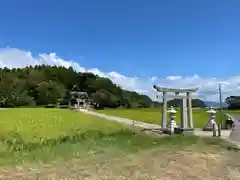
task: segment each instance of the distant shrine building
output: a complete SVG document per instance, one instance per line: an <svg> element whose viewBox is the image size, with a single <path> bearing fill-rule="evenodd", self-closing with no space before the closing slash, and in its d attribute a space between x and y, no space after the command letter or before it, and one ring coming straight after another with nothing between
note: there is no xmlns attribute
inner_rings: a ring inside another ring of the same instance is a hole
<svg viewBox="0 0 240 180"><path fill-rule="evenodd" d="M70 92L69 105L70 108L79 108L88 109L89 107L89 97L87 92L83 92L79 90L77 86L75 85L71 90Z"/></svg>

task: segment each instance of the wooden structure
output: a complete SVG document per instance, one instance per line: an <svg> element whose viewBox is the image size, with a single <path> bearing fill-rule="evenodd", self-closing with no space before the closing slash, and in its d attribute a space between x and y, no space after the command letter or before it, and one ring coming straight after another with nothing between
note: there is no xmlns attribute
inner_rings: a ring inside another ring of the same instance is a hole
<svg viewBox="0 0 240 180"><path fill-rule="evenodd" d="M77 86L75 85L71 90L70 92L69 105L70 108L87 108L88 104L88 93L86 92L81 92ZM74 101L76 102L73 102Z"/></svg>

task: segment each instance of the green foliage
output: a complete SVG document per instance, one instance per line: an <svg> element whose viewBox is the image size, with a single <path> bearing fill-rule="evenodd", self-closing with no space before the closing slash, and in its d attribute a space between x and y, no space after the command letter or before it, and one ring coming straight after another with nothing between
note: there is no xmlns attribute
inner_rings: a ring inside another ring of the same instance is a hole
<svg viewBox="0 0 240 180"><path fill-rule="evenodd" d="M87 92L91 99L101 107L99 108L110 107L108 108L125 107L131 108L134 107L150 107L153 101L147 96L121 89L120 87L116 85L109 79L97 76L91 73L78 73L71 68L41 65L42 66L29 67L18 69L7 69L9 68L0 69L0 102L5 107L36 106L44 106L50 104L55 104L59 103L59 99L62 99L61 105L68 105L69 92L75 84L81 91Z"/></svg>
<svg viewBox="0 0 240 180"><path fill-rule="evenodd" d="M67 106L69 105L60 105L59 108L64 109L70 108Z"/></svg>
<svg viewBox="0 0 240 180"><path fill-rule="evenodd" d="M55 108L57 106L53 104L49 104L44 106L46 108Z"/></svg>
<svg viewBox="0 0 240 180"><path fill-rule="evenodd" d="M225 103L228 105L228 109L234 109L232 110L236 109L240 109L240 96L230 96L225 99Z"/></svg>
<svg viewBox="0 0 240 180"><path fill-rule="evenodd" d="M194 107L205 108L206 106L204 102L205 101L203 101L199 99L192 99L192 107ZM180 107L181 99L172 99L174 100L169 100L168 102L168 106Z"/></svg>

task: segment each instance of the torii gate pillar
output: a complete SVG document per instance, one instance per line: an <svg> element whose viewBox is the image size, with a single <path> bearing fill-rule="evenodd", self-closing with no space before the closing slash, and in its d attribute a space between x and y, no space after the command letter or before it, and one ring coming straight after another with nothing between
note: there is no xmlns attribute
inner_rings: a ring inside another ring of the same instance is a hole
<svg viewBox="0 0 240 180"><path fill-rule="evenodd" d="M162 128L166 128L167 124L167 92L163 92L163 105L162 109L163 107L162 113L162 117L161 126Z"/></svg>

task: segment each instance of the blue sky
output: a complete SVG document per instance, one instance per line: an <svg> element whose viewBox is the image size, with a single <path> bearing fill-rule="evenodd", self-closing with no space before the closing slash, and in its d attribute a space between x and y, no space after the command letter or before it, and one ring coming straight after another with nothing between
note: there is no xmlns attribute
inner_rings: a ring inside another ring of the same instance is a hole
<svg viewBox="0 0 240 180"><path fill-rule="evenodd" d="M146 80L148 77L161 77L174 76L191 77L197 74L202 79L216 78L225 80L239 75L240 39L240 0L199 0L195 1L191 0L171 0L167 1L161 0L154 0L150 1L144 0L139 1L135 0L70 0L72 1L61 0L57 1L11 0L0 2L0 46L3 52L6 47L16 48L22 51L30 51L33 57L38 57L39 54L43 54L56 53L57 57L67 61L73 60L83 67L88 68L96 68L104 72L117 72L122 75L129 77L138 77ZM8 64L14 60L2 56L2 64Z"/></svg>

